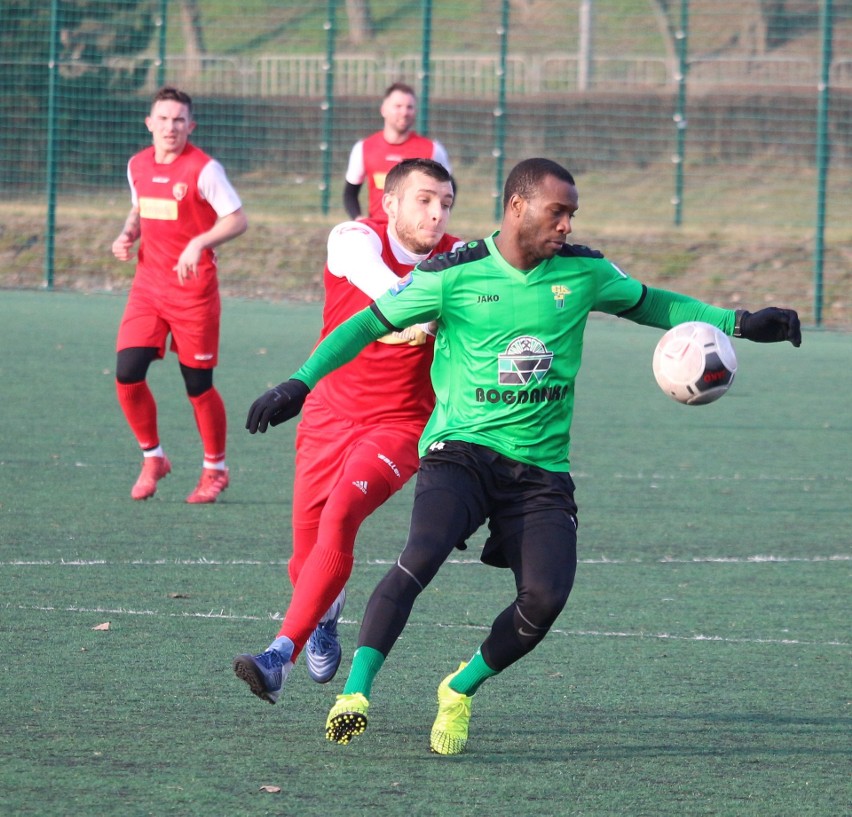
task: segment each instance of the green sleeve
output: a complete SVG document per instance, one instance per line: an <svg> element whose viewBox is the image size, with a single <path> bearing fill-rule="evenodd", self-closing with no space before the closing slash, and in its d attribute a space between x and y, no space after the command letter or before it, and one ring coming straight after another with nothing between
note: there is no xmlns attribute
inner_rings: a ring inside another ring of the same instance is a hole
<svg viewBox="0 0 852 817"><path fill-rule="evenodd" d="M311 355L296 372L291 375L291 379L297 379L313 389L321 378L353 359L366 345L387 333L390 329L369 306L341 324L318 344Z"/></svg>
<svg viewBox="0 0 852 817"><path fill-rule="evenodd" d="M644 296L637 305L619 315L639 324L665 329L669 329L678 324L691 321L702 321L717 327L728 335L732 335L735 327L735 311L707 304L688 296L665 290L647 287Z"/></svg>

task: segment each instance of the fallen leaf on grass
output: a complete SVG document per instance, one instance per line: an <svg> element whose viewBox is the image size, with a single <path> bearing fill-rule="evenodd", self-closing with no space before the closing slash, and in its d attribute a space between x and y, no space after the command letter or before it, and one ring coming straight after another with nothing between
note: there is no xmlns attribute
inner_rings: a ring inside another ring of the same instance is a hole
<svg viewBox="0 0 852 817"><path fill-rule="evenodd" d="M90 629L97 631L106 631L110 629L110 622L104 622L93 627Z"/></svg>
<svg viewBox="0 0 852 817"><path fill-rule="evenodd" d="M281 787L270 785L265 785L260 787L260 791L263 791L269 793L281 793Z"/></svg>

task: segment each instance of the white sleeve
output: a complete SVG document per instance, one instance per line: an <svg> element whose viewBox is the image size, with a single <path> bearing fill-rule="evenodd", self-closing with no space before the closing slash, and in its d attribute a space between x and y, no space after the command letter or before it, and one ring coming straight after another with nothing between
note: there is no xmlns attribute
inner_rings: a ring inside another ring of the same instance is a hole
<svg viewBox="0 0 852 817"><path fill-rule="evenodd" d="M240 209L242 205L240 198L229 181L221 164L215 160L210 160L201 171L198 178L198 188L202 195L211 205L220 218L231 214Z"/></svg>
<svg viewBox="0 0 852 817"><path fill-rule="evenodd" d="M438 141L433 139L433 160L444 166L449 173L452 173L452 167L445 147Z"/></svg>
<svg viewBox="0 0 852 817"><path fill-rule="evenodd" d="M347 168L345 175L345 181L354 185L359 185L363 183L366 175L363 152L363 140L359 140L353 147L351 151Z"/></svg>
<svg viewBox="0 0 852 817"><path fill-rule="evenodd" d="M353 221L347 221L336 226L329 234L327 264L330 273L338 277L345 278L351 283L374 300L391 288L399 280L395 273L387 267L382 258L382 243L380 237L364 223Z"/></svg>
<svg viewBox="0 0 852 817"><path fill-rule="evenodd" d="M131 192L131 203L133 207L137 207L139 203L138 199L138 195L133 183L133 181L130 166L130 162L128 162L127 169L127 177Z"/></svg>

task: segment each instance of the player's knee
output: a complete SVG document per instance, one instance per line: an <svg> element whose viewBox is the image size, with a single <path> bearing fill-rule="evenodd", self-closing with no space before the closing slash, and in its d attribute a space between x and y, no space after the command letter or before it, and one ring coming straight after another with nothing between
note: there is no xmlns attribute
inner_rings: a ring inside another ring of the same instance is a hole
<svg viewBox="0 0 852 817"><path fill-rule="evenodd" d="M207 391L211 389L213 385L213 369L201 369L189 367L181 364L180 368L184 381L187 394L190 397L199 397Z"/></svg>
<svg viewBox="0 0 852 817"><path fill-rule="evenodd" d="M523 617L528 621L538 627L549 627L555 621L566 605L571 589L571 582L563 580L550 580L543 576L541 580L527 583L518 597L517 606Z"/></svg>
<svg viewBox="0 0 852 817"><path fill-rule="evenodd" d="M408 544L398 558L394 573L399 584L414 583L421 590L427 586L438 572L446 557L444 549L418 546L414 547Z"/></svg>
<svg viewBox="0 0 852 817"><path fill-rule="evenodd" d="M144 381L149 367L156 354L156 349L145 347L132 347L120 350L117 354L115 375L117 382L123 385L128 385Z"/></svg>
<svg viewBox="0 0 852 817"><path fill-rule="evenodd" d="M362 472L355 478L344 477L329 495L322 512L322 524L340 530L356 532L365 519L388 499L391 492L386 482L378 477L373 478L369 474Z"/></svg>

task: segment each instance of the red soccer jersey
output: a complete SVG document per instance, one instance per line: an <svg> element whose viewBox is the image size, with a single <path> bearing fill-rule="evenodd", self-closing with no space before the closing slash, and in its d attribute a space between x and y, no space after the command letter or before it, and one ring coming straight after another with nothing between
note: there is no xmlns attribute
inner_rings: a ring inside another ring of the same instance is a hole
<svg viewBox="0 0 852 817"><path fill-rule="evenodd" d="M382 200L387 173L396 165L405 159L420 158L435 159L435 143L430 139L413 132L402 144L392 144L386 141L381 130L363 140L362 146L364 168L368 189L368 218L382 222L387 222L387 216L382 207Z"/></svg>
<svg viewBox="0 0 852 817"><path fill-rule="evenodd" d="M317 396L336 414L351 421L366 424L388 422L415 422L424 425L434 407L435 399L430 379L434 340L430 335L424 345L412 346L405 344L391 345L376 341L365 347L356 358L320 380L309 397ZM324 272L325 300L320 341L342 322L371 303L372 299L346 279L332 274L326 264ZM397 260L390 245L387 224L364 220L352 228L370 229L378 235L382 244L382 261L401 279L414 267ZM430 256L451 250L461 240L445 234Z"/></svg>
<svg viewBox="0 0 852 817"><path fill-rule="evenodd" d="M203 197L198 186L199 175L212 158L189 142L182 153L170 164L155 163L153 145L130 158L129 175L140 210L141 234L135 285L149 287L159 291L169 288L176 295L182 290L194 300L203 295L209 295L218 289L215 254L211 249L204 249L198 265L198 287L182 288L174 268L180 255L191 239L208 230L216 223L218 217L213 205Z"/></svg>

